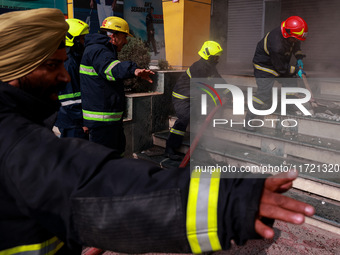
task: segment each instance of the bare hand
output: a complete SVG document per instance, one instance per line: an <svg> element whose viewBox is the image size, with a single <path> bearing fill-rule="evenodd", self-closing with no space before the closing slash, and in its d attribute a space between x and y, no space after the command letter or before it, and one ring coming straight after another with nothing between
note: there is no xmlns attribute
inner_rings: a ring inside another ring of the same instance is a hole
<svg viewBox="0 0 340 255"><path fill-rule="evenodd" d="M89 134L89 130L88 127L84 127L86 126L82 127L83 130L85 134Z"/></svg>
<svg viewBox="0 0 340 255"><path fill-rule="evenodd" d="M151 80L150 75L154 75L155 73L153 71L145 69L136 69L134 74L136 75L134 76L140 77L145 80L151 83L153 83L152 78Z"/></svg>
<svg viewBox="0 0 340 255"><path fill-rule="evenodd" d="M94 7L94 0L91 0L90 3L90 8L93 9Z"/></svg>
<svg viewBox="0 0 340 255"><path fill-rule="evenodd" d="M114 11L116 6L116 0L114 0L112 3L111 9L113 10L111 11Z"/></svg>
<svg viewBox="0 0 340 255"><path fill-rule="evenodd" d="M305 216L312 216L315 211L314 207L305 203L296 200L283 195L279 194L288 190L292 187L293 180L297 178L297 172L291 171L292 172L278 174L274 177L270 177L266 179L260 203L259 210L259 215L255 222L255 229L258 234L265 238L269 239L274 237L274 233L273 229L261 222L261 217L265 217L284 221L295 224L301 224L305 221Z"/></svg>

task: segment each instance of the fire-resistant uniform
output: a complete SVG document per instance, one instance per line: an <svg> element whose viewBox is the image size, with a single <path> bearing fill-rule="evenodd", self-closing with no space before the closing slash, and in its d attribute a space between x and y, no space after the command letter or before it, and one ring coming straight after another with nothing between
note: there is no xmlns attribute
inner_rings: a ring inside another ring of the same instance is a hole
<svg viewBox="0 0 340 255"><path fill-rule="evenodd" d="M58 98L61 103L61 107L58 113L57 120L55 124L59 129L60 133L60 137L75 137L87 139L89 138L83 129L83 122L81 100L79 69L80 63L84 48L83 42L84 40L84 36L89 33L89 26L84 22L78 19L67 19L66 22L68 23L69 27L66 37L66 49L68 58L64 63L65 68L69 74L71 79L63 90L59 92Z"/></svg>
<svg viewBox="0 0 340 255"><path fill-rule="evenodd" d="M82 245L91 246L123 253L142 253L151 252L198 253L229 248L231 238L240 245L250 238L258 237L254 231L254 224L263 187L264 179L241 179L219 178L213 175L204 176L194 173L191 179L189 169L172 169L164 170L156 166L140 160L128 159L113 159L114 155L112 149L81 139L58 139L49 128L43 127L43 120L56 110L55 106L40 100L21 90L6 83L0 83L0 175L0 254L19 254L23 255L42 254L80 254Z"/></svg>
<svg viewBox="0 0 340 255"><path fill-rule="evenodd" d="M305 56L300 49L301 41L291 42L282 36L281 30L280 26L267 34L257 45L253 60L254 68L254 73L258 87L256 95L253 97L254 105L258 104L262 105L269 102L272 96L272 88L276 78L280 77L285 78L293 77L297 71L295 67L290 65L290 61L293 54L297 59L301 59ZM291 79L290 86L296 86L296 79ZM282 86L289 85L284 83L283 82ZM291 83L295 81L295 83ZM270 79L263 79L268 78Z"/></svg>
<svg viewBox="0 0 340 255"><path fill-rule="evenodd" d="M212 63L202 58L201 59L192 64L180 77L176 83L173 90L172 95L172 99L177 118L178 118L173 126L170 130L170 134L167 141L167 147L178 148L182 143L185 132L190 120L190 78L222 78L218 72L216 68L216 63Z"/></svg>
<svg viewBox="0 0 340 255"><path fill-rule="evenodd" d="M61 103L61 106L58 113L57 118L55 125L58 127L62 137L77 137L87 139L87 135L83 132L83 121L81 101L80 81L79 74L79 68L82 55L74 51L73 52L69 46L67 50L68 59L64 63L66 69L71 77L71 81L67 84L64 90L60 91L58 98Z"/></svg>
<svg viewBox="0 0 340 255"><path fill-rule="evenodd" d="M123 79L135 77L133 72L138 68L136 64L130 61L119 62L117 55L117 48L109 42L110 38L106 35L100 34L91 34L85 37L85 50L81 61L80 70L80 77L82 98L83 116L85 126L89 128L90 141L102 144L115 150L119 156L125 151L125 137L123 127L123 115L125 108L125 96Z"/></svg>

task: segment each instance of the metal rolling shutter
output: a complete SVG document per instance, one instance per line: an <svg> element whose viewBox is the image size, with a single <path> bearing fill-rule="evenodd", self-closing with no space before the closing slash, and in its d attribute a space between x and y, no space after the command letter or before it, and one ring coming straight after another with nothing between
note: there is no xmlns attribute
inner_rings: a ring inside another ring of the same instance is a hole
<svg viewBox="0 0 340 255"><path fill-rule="evenodd" d="M227 52L227 72L235 74L252 74L252 60L257 43L262 38L263 0L229 0L228 7L228 27Z"/></svg>

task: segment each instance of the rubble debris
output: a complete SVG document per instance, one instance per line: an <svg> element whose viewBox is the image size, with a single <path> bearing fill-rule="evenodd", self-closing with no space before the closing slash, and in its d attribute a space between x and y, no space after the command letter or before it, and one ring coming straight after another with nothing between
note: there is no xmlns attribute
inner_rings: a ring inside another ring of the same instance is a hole
<svg viewBox="0 0 340 255"><path fill-rule="evenodd" d="M276 148L277 147L273 144L270 144L269 147L271 151L274 151Z"/></svg>
<svg viewBox="0 0 340 255"><path fill-rule="evenodd" d="M335 114L329 110L326 110L325 113L332 116L337 115Z"/></svg>
<svg viewBox="0 0 340 255"><path fill-rule="evenodd" d="M336 114L332 115L325 113L316 113L315 116L319 118L331 120L340 122L340 116Z"/></svg>

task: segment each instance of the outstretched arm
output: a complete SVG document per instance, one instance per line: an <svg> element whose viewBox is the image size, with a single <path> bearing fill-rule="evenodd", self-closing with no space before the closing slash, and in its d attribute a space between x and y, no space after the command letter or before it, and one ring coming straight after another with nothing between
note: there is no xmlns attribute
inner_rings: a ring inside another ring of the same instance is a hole
<svg viewBox="0 0 340 255"><path fill-rule="evenodd" d="M295 224L301 224L305 221L305 216L311 216L314 214L315 208L307 204L285 196L280 194L288 190L292 187L292 182L297 178L298 172L292 171L287 173L282 173L278 175L267 178L265 182L263 191L259 207L259 213L258 217L255 221L255 229L258 234L265 238L274 238L274 233L273 229L263 223L260 219L263 217L280 220Z"/></svg>
<svg viewBox="0 0 340 255"><path fill-rule="evenodd" d="M145 80L146 80L151 83L153 82L151 78L150 79L150 75L156 74L153 71L145 69L138 69L138 67L135 71L135 76L140 77Z"/></svg>
<svg viewBox="0 0 340 255"><path fill-rule="evenodd" d="M95 0L94 2L94 0L90 0L90 8L93 9L94 7Z"/></svg>
<svg viewBox="0 0 340 255"><path fill-rule="evenodd" d="M112 8L112 11L114 11L116 7L116 1L118 0L113 0L111 8Z"/></svg>

